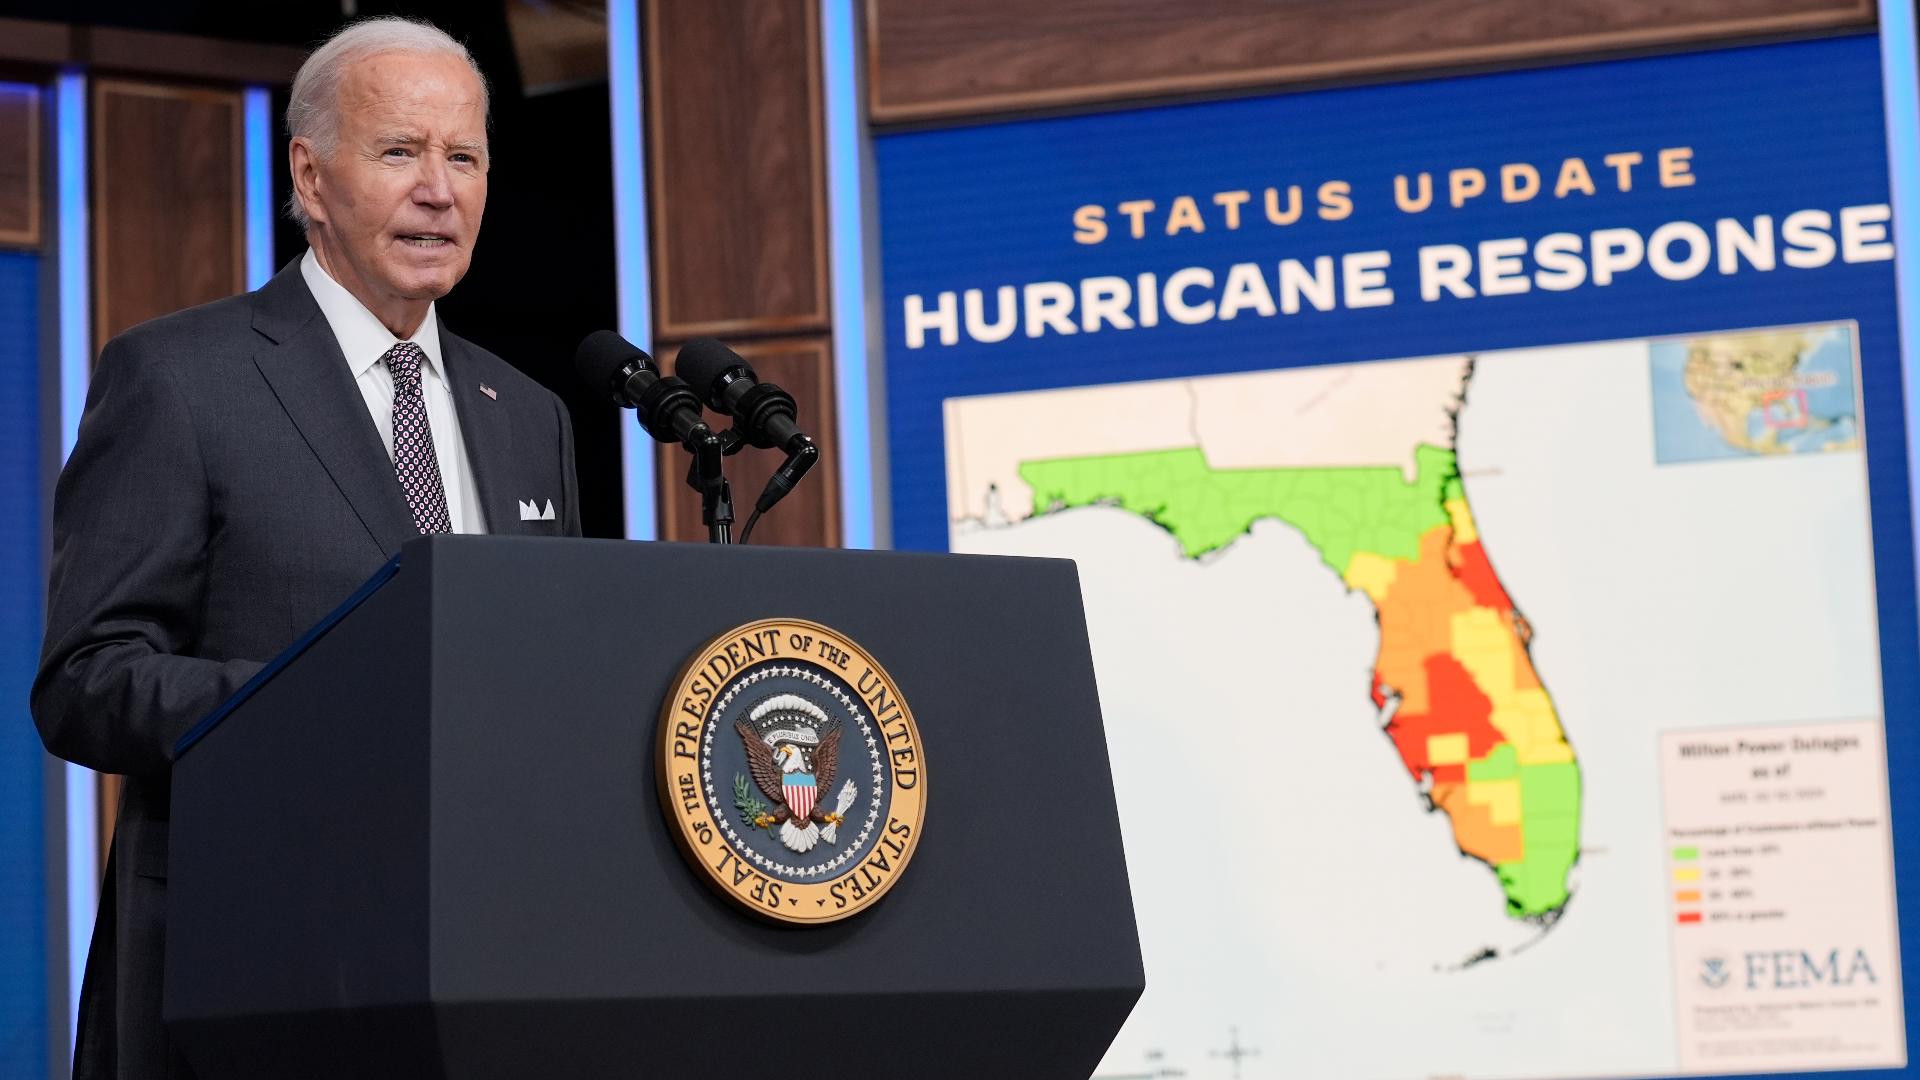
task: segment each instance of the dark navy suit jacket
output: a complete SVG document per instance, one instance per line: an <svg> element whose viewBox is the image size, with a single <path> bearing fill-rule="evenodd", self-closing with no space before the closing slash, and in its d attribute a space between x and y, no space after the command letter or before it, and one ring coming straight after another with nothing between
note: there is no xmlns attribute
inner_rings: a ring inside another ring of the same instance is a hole
<svg viewBox="0 0 1920 1080"><path fill-rule="evenodd" d="M126 778L82 995L74 1074L78 1080L189 1077L161 1025L170 782L175 740L353 591L418 532L375 425L324 316L303 282L297 259L259 290L144 323L107 343L94 372L78 439L57 486L46 638L32 697L32 712L47 749L65 759ZM443 329L442 357L490 533L580 535L571 425L559 399L497 357ZM521 521L519 503L552 499L554 520Z"/></svg>

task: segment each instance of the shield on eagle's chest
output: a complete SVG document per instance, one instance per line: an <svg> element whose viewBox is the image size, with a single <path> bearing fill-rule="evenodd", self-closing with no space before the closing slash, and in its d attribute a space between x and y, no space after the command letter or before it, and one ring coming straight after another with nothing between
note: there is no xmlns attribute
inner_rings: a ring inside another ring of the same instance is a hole
<svg viewBox="0 0 1920 1080"><path fill-rule="evenodd" d="M795 820L803 822L808 818L816 802L816 783L813 774L802 772L784 773L783 780L783 792L788 806L792 812Z"/></svg>

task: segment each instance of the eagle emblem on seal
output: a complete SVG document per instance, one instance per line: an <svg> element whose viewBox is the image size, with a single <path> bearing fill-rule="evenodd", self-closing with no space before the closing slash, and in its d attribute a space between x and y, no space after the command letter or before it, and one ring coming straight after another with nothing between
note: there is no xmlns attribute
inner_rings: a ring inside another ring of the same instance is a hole
<svg viewBox="0 0 1920 1080"><path fill-rule="evenodd" d="M850 779L843 782L829 810L820 794L831 789L837 773L837 760L842 728L819 707L800 695L788 693L772 696L754 706L747 717L735 721L735 729L742 739L753 781L770 805L751 799L743 777L735 780L736 805L756 827L768 828L791 852L806 853L821 843L834 844L848 808L858 798L858 786Z"/></svg>

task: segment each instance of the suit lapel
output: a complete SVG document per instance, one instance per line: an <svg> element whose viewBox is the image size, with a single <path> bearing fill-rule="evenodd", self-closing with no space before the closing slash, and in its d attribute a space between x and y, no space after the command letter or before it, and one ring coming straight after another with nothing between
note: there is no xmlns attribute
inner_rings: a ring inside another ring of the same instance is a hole
<svg viewBox="0 0 1920 1080"><path fill-rule="evenodd" d="M304 282L296 258L255 295L254 328L271 342L256 354L255 363L306 442L381 549L391 557L404 542L419 536L392 464L337 342Z"/></svg>
<svg viewBox="0 0 1920 1080"><path fill-rule="evenodd" d="M530 531L520 520L517 497L505 489L510 482L514 453L510 412L501 402L482 393L478 365L470 345L448 331L441 325L441 351L467 455L471 465L489 533L510 534Z"/></svg>

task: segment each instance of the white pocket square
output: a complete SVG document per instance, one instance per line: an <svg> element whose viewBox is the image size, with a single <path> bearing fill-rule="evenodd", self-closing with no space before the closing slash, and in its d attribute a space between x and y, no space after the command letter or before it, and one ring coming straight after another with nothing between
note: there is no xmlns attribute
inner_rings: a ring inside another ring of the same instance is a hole
<svg viewBox="0 0 1920 1080"><path fill-rule="evenodd" d="M553 503L549 498L543 507L536 501L518 502L520 521L550 521L555 520L555 515Z"/></svg>

